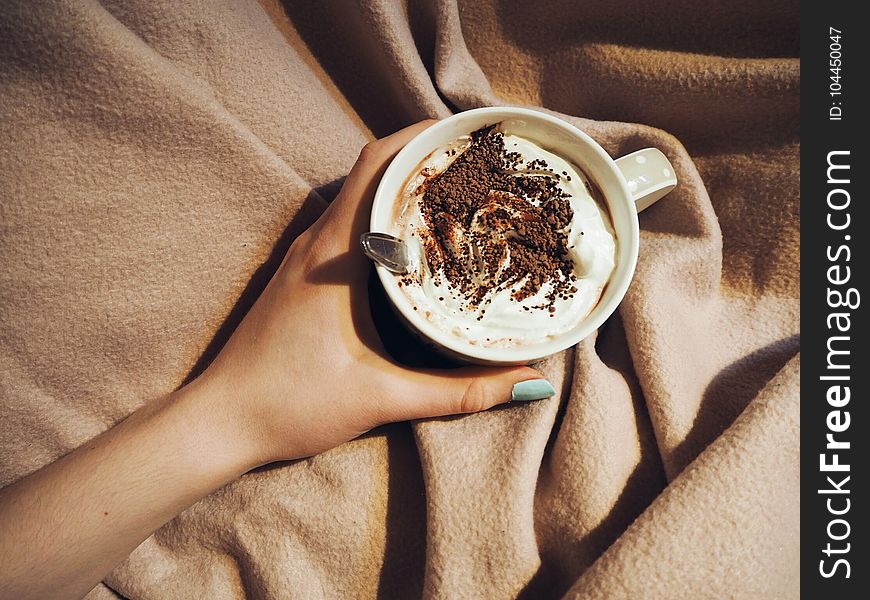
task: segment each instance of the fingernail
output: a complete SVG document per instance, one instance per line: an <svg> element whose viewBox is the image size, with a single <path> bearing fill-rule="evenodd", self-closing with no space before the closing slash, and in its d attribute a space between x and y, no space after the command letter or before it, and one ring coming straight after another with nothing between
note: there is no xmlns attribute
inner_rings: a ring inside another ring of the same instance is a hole
<svg viewBox="0 0 870 600"><path fill-rule="evenodd" d="M551 397L555 395L556 391L548 380L544 379L534 379L521 382L514 385L512 389L512 401L530 401L543 399Z"/></svg>

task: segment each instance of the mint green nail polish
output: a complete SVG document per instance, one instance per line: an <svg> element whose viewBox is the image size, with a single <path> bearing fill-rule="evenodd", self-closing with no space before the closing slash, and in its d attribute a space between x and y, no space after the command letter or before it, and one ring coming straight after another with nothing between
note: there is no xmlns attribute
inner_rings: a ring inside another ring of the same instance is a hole
<svg viewBox="0 0 870 600"><path fill-rule="evenodd" d="M512 389L512 401L529 401L538 400L554 396L556 392L550 382L545 379L534 379L515 384Z"/></svg>

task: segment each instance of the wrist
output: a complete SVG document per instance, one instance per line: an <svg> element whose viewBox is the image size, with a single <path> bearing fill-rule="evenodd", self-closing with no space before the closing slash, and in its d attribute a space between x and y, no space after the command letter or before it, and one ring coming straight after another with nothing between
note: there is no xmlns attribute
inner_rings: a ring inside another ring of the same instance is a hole
<svg viewBox="0 0 870 600"><path fill-rule="evenodd" d="M238 400L230 395L230 388L202 375L174 393L173 403L177 404L183 415L183 419L189 424L193 452L204 460L204 466L225 483L264 463L258 433L239 408Z"/></svg>

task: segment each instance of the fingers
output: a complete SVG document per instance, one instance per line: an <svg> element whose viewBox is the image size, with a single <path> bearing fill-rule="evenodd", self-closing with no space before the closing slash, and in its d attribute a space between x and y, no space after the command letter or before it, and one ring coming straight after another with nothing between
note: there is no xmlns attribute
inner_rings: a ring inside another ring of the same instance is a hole
<svg viewBox="0 0 870 600"><path fill-rule="evenodd" d="M357 252L359 238L368 228L373 197L384 171L392 159L411 139L437 121L426 120L405 128L384 138L370 142L363 148L357 161L348 175L340 193L324 215L323 233L336 242L334 248L335 255L348 251Z"/></svg>
<svg viewBox="0 0 870 600"><path fill-rule="evenodd" d="M507 402L536 400L553 396L555 391L539 372L527 367L468 367L452 370L412 370L396 367L387 392L382 396L384 400L384 421L395 421L479 412Z"/></svg>
<svg viewBox="0 0 870 600"><path fill-rule="evenodd" d="M388 164L397 153L409 142L421 132L437 122L436 120L428 119L402 129L386 137L370 142L363 147L357 161L348 176L342 190L354 195L363 194L373 179L376 186L379 179Z"/></svg>

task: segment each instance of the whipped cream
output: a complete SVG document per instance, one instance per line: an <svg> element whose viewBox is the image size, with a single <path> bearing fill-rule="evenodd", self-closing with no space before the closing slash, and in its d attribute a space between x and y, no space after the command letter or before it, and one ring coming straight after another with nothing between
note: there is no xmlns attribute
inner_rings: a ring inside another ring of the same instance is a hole
<svg viewBox="0 0 870 600"><path fill-rule="evenodd" d="M492 201L481 207L472 217L466 231L460 227L448 237L452 245L445 251L459 253L465 247L468 258L468 276L483 285L484 295L472 302L453 285L436 261L427 260L426 243L434 234L421 206L427 182L446 170L472 143L471 136L465 136L432 152L408 181L397 203L399 209L395 234L408 243L412 272L400 278L401 288L420 315L438 328L474 345L505 347L538 343L571 329L586 317L598 301L615 267L616 239L607 214L593 196L591 183L579 168L523 137L502 130L505 152L519 153L519 160L510 170L518 175L545 177L554 180L574 211L564 231L567 237L567 252L573 267L572 294L558 293L556 281L548 280L532 295L520 293L527 281L525 277L509 286L486 288L486 280L510 266L510 247L504 240L515 232L500 226L498 219L486 218L486 213L502 208L500 215L521 216L523 202L537 206L534 197L517 198L497 192L489 194ZM495 243L501 253L496 268L476 260L481 250L474 245L485 237L488 247Z"/></svg>

